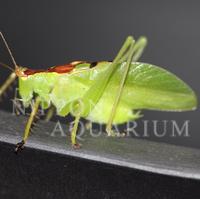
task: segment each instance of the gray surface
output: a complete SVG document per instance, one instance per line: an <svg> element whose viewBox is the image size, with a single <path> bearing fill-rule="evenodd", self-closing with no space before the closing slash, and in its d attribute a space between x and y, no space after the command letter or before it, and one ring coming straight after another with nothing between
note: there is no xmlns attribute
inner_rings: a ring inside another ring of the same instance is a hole
<svg viewBox="0 0 200 199"><path fill-rule="evenodd" d="M39 122L39 127L35 129L33 134L26 145L28 147L63 154L82 158L106 163L121 166L167 175L183 177L187 178L200 179L200 150L189 148L176 146L160 143L152 142L144 140L139 140L131 138L110 138L103 136L96 138L89 136L84 137L84 141L82 141L83 147L79 150L72 150L69 141L69 135L67 138L67 145L66 142L66 137L57 136L50 136L46 133L51 131L56 124L52 122L47 123ZM15 116L5 112L0 112L0 141L15 144L20 141L24 126L27 118L20 116Z"/></svg>

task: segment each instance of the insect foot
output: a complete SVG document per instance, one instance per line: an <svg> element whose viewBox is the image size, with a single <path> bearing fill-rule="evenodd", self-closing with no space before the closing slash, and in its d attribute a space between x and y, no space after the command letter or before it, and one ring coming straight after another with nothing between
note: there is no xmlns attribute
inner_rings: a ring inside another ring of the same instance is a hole
<svg viewBox="0 0 200 199"><path fill-rule="evenodd" d="M117 131L112 130L108 130L107 128L106 132L107 130L107 136L110 137L125 137L126 135L126 133L125 132L121 133Z"/></svg>
<svg viewBox="0 0 200 199"><path fill-rule="evenodd" d="M15 153L18 154L18 152L22 151L24 149L24 145L25 143L23 139L22 141L16 144Z"/></svg>
<svg viewBox="0 0 200 199"><path fill-rule="evenodd" d="M76 144L72 144L72 148L75 149L80 149L81 148L81 144L77 143Z"/></svg>
<svg viewBox="0 0 200 199"><path fill-rule="evenodd" d="M87 122L86 124L85 122L85 126L86 130L91 130L92 128L92 123L91 122Z"/></svg>
<svg viewBox="0 0 200 199"><path fill-rule="evenodd" d="M117 132L116 135L116 137L126 137L127 134L124 132L123 133Z"/></svg>

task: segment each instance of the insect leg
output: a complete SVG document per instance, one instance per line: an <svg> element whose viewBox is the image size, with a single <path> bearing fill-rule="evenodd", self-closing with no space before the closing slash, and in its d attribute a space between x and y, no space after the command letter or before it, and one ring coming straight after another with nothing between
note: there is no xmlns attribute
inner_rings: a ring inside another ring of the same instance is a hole
<svg viewBox="0 0 200 199"><path fill-rule="evenodd" d="M132 61L134 61L134 62L141 56L142 52L145 47L147 43L146 38L142 37L134 44L133 42L130 48L129 52L126 53L128 54L121 59L124 59L124 57L127 57L126 66L125 64L124 70L120 84L117 90L117 93L115 97L111 112L110 117L107 124L106 129L108 136L110 136L114 135L112 131L112 125L116 112L118 104L120 100L126 79Z"/></svg>
<svg viewBox="0 0 200 199"><path fill-rule="evenodd" d="M123 59L123 58L129 50L131 45L131 44L135 42L133 38L134 37L129 36L124 43L114 60L107 70L101 75L99 77L81 99L83 104L84 104L84 109L82 115L84 117L85 117L90 113L101 97L108 83L110 78L116 69L118 65L118 64L122 63ZM92 102L92 106L91 108L91 104L90 102ZM88 98L89 100L90 101L88 104ZM102 83L99 83L100 82Z"/></svg>
<svg viewBox="0 0 200 199"><path fill-rule="evenodd" d="M78 126L81 115L81 106L79 102L77 105L78 109L77 107L77 113L75 117L74 125L71 133L71 140L72 146L75 150L76 149L80 148L79 142L78 144L76 140L77 129L78 131Z"/></svg>
<svg viewBox="0 0 200 199"><path fill-rule="evenodd" d="M50 107L46 115L45 120L46 122L50 121L53 116L53 115L55 111L55 107L53 105L51 106Z"/></svg>
<svg viewBox="0 0 200 199"><path fill-rule="evenodd" d="M27 140L29 136L31 127L35 116L36 116L40 103L41 102L39 97L37 97L35 101L34 106L33 106L31 114L26 125L23 138L21 142L17 143L15 150L16 153L24 148L24 145Z"/></svg>
<svg viewBox="0 0 200 199"><path fill-rule="evenodd" d="M16 75L13 71L4 83L0 88L0 98L1 96L8 88L14 81L16 79Z"/></svg>

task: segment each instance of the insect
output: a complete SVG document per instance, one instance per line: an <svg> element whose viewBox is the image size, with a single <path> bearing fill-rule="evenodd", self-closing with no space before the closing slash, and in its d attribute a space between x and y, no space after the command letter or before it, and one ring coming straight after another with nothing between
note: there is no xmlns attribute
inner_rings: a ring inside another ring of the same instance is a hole
<svg viewBox="0 0 200 199"><path fill-rule="evenodd" d="M128 36L121 48L112 62L103 61L95 63L91 63L83 61L77 61L60 66L51 67L45 70L35 70L17 65L15 60L2 33L1 36L8 50L15 68L14 69L4 64L5 67L10 68L13 72L6 82L0 89L0 93L4 92L10 83L17 77L19 82L19 92L25 107L29 106L32 99L35 99L34 107L26 125L22 141L17 144L16 148L16 152L21 150L26 142L30 132L31 125L40 105L43 109L47 109L51 106L55 107L56 111L59 116L66 116L70 113L75 117L74 124L71 134L71 143L74 148L80 148L76 140L76 135L79 121L81 117L85 118L93 122L101 123L105 123L108 136L114 136L115 132L112 129L112 124L120 124L128 121L137 119L141 117L139 110L145 109L167 111L181 111L194 110L197 105L197 99L195 94L189 86L173 74L155 65L145 63L137 62L147 44L147 39L141 36L136 42L132 36Z"/></svg>

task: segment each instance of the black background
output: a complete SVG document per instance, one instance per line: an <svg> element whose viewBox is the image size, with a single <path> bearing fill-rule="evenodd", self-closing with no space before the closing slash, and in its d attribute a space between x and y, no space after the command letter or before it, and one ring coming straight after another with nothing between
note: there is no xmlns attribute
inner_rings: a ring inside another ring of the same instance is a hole
<svg viewBox="0 0 200 199"><path fill-rule="evenodd" d="M196 92L199 97L200 91L199 81L200 63L199 57L200 35L200 1L164 1L156 0L152 1L136 0L117 0L103 1L87 0L83 1L79 0L61 0L57 1L53 0L34 1L20 0L22 1L0 0L0 29L6 37L13 51L16 60L19 65L26 66L33 68L43 68L76 60L86 60L90 61L107 60L112 60L127 35L134 35L137 39L140 35L144 35L148 37L149 43L142 60L165 68L176 74L191 86ZM145 111L145 120L175 120L181 124L184 120L190 120L190 137L184 138L185 137L170 138L170 127L167 134L164 138L157 138L152 135L149 139L188 146L196 147L200 147L199 141L200 135L198 131L199 127L199 111L176 113ZM0 61L7 63L11 62L1 41L0 48ZM0 73L0 80L3 81L10 72L5 69L1 68ZM11 103L7 100L0 105L5 109L10 110ZM142 123L141 119L138 123Z"/></svg>

